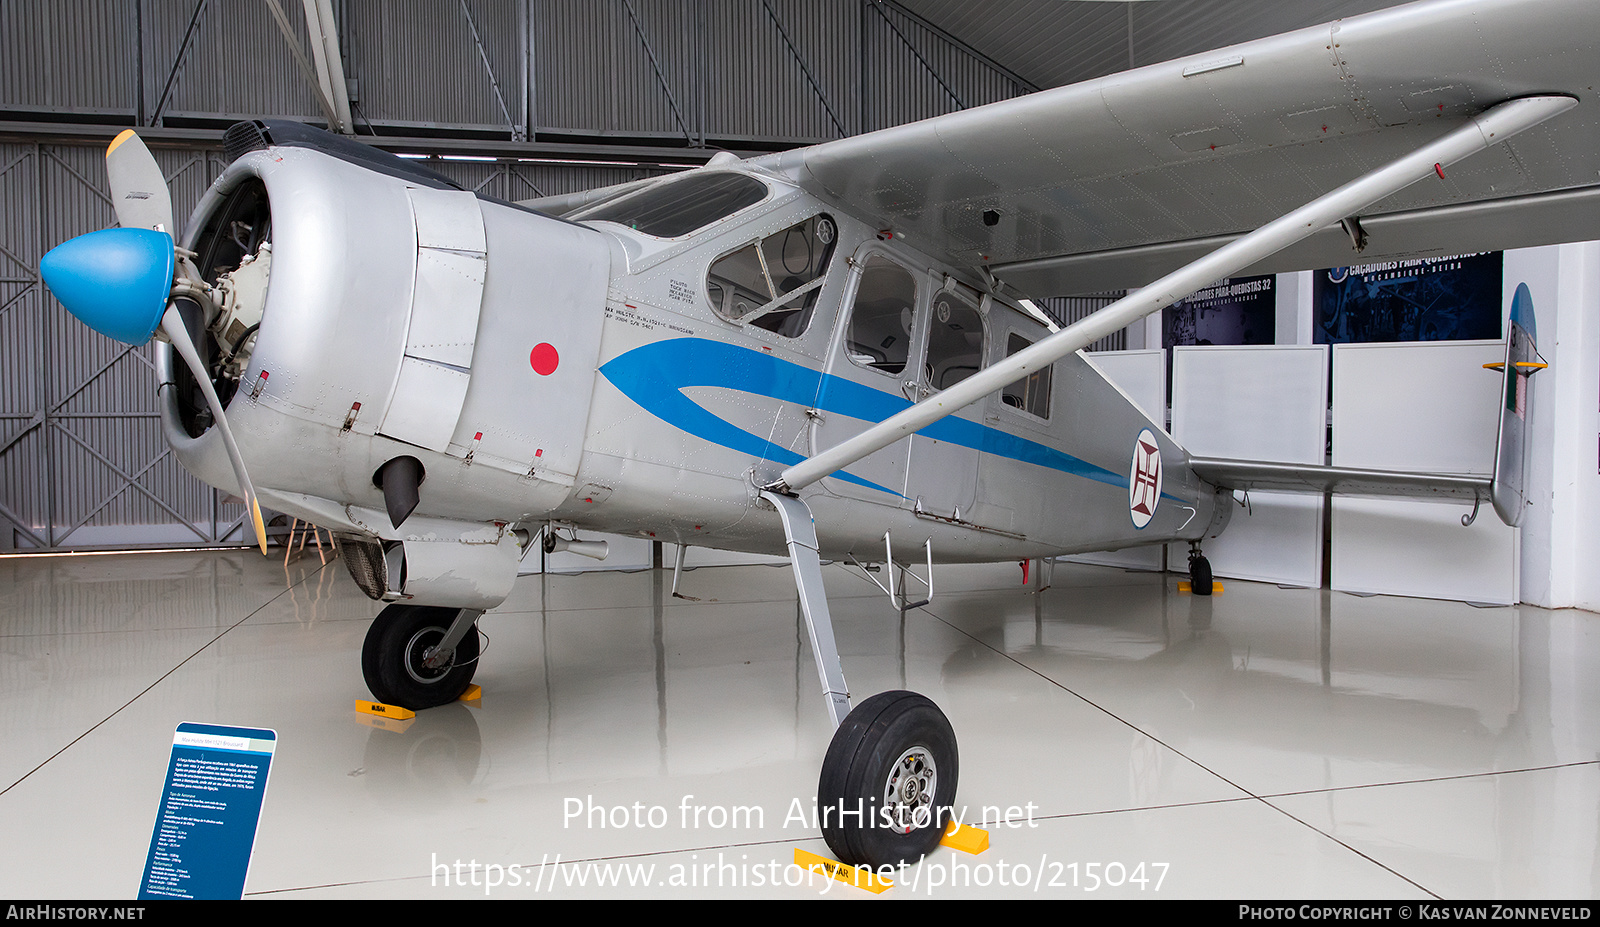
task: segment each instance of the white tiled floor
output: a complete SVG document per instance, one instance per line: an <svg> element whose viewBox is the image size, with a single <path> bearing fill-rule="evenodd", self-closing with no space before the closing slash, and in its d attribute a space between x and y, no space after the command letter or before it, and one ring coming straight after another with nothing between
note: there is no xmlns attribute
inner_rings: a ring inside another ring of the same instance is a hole
<svg viewBox="0 0 1600 927"><path fill-rule="evenodd" d="M358 655L374 605L357 591L339 566L226 552L0 560L0 822L0 895L129 898L136 894L175 725L186 720L274 728L280 738L246 894L254 897L869 896L792 868L793 848L827 852L806 822L829 729L786 567L705 567L685 575L686 600L669 598L670 575L646 573L524 577L508 602L481 622L489 641L477 675L483 701L424 712L403 734L369 727L351 706L365 696ZM939 568L935 604L901 619L858 574L826 568L845 671L856 696L903 687L931 696L951 718L961 744L961 803L972 821L1033 805L1031 826L992 826L992 849L977 858L946 849L903 874L891 897L1595 897L1600 881L1600 615L1352 596L1231 581L1211 601L1177 593L1176 578L1062 564L1052 589L1033 595L1013 565ZM668 826L591 827L564 812L591 804L659 809ZM649 884L598 887L605 869ZM458 859L474 885L441 885ZM685 808L701 810L700 826L679 827ZM483 866L507 883L487 890ZM714 817L744 808L737 825Z"/></svg>

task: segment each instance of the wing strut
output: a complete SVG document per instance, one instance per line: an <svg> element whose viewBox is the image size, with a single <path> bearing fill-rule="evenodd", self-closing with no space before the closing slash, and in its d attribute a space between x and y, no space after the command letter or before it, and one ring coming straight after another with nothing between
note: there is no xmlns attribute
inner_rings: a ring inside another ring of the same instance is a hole
<svg viewBox="0 0 1600 927"><path fill-rule="evenodd" d="M1578 100L1564 94L1511 99L1480 113L1464 125L1381 168L1376 169L1230 243L994 365L844 441L789 468L768 489L779 492L794 492L963 408L1029 374L1179 300L1208 283L1229 276L1365 208L1436 172L1571 108Z"/></svg>

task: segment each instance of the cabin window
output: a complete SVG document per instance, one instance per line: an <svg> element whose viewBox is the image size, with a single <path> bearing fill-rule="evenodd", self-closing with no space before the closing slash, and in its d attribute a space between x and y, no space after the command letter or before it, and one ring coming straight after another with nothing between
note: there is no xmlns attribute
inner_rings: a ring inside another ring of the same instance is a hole
<svg viewBox="0 0 1600 927"><path fill-rule="evenodd" d="M845 348L853 362L890 374L900 374L907 365L917 286L911 273L899 265L879 255L872 255L863 267L853 306Z"/></svg>
<svg viewBox="0 0 1600 927"><path fill-rule="evenodd" d="M1043 419L1049 419L1052 366L1047 366L1004 387L1001 392L1002 403ZM1031 342L1015 332L1008 336L1006 357L1010 357L1031 346Z"/></svg>
<svg viewBox="0 0 1600 927"><path fill-rule="evenodd" d="M807 330L837 238L837 228L830 216L817 215L715 260L707 278L707 294L717 314L731 322L750 325L788 337L797 337Z"/></svg>
<svg viewBox="0 0 1600 927"><path fill-rule="evenodd" d="M764 183L746 174L723 171L697 172L650 187L636 194L602 204L578 218L588 221L608 221L621 224L641 233L661 238L676 238L690 233L766 199L767 188Z"/></svg>
<svg viewBox="0 0 1600 927"><path fill-rule="evenodd" d="M948 292L940 292L934 295L932 317L929 328L928 348L925 362L927 385L936 390L945 390L979 371L985 355L985 332L983 316L976 308Z"/></svg>

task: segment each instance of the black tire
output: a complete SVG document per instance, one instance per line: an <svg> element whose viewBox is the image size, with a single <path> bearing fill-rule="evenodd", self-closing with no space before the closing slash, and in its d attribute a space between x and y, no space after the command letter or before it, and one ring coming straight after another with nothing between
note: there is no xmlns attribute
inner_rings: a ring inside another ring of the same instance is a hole
<svg viewBox="0 0 1600 927"><path fill-rule="evenodd" d="M825 840L840 862L877 867L916 861L936 849L950 816L959 774L956 738L947 719L933 701L911 691L890 691L866 699L849 714L834 735L825 758L818 787L818 810ZM886 803L887 790L906 786L914 801Z"/></svg>
<svg viewBox="0 0 1600 927"><path fill-rule="evenodd" d="M374 620L366 636L362 653L362 669L367 686L377 701L415 711L455 702L470 685L480 652L479 632L474 624L457 646L450 666L432 671L421 664L426 650L441 641L458 612L451 608L402 605L387 606Z"/></svg>
<svg viewBox="0 0 1600 927"><path fill-rule="evenodd" d="M1197 556L1190 561L1191 582L1191 594L1210 597L1213 593L1213 576L1210 564L1204 556Z"/></svg>

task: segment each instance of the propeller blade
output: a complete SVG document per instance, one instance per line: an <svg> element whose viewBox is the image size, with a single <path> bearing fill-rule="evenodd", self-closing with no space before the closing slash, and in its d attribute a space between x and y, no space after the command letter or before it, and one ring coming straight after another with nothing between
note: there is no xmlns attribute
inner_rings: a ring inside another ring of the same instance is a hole
<svg viewBox="0 0 1600 927"><path fill-rule="evenodd" d="M175 235L171 198L162 171L147 147L133 129L119 133L106 150L107 170L114 208L120 225L126 229L152 229Z"/></svg>
<svg viewBox="0 0 1600 927"><path fill-rule="evenodd" d="M267 554L265 529L255 491L247 473L222 405L212 386L209 373L204 366L176 307L169 307L161 319L161 329L190 368L206 399L222 437L234 471L251 516L256 539L263 554Z"/></svg>

